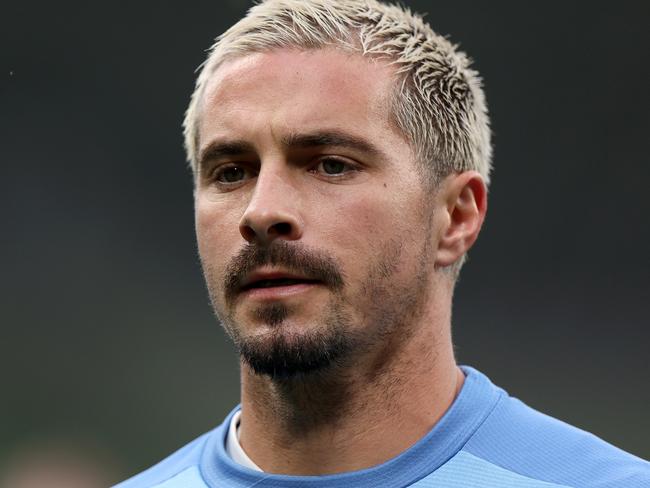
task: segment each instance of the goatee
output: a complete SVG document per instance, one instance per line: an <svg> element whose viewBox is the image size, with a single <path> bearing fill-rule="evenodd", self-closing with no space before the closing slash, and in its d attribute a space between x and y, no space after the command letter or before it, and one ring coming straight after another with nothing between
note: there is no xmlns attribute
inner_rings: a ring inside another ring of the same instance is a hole
<svg viewBox="0 0 650 488"><path fill-rule="evenodd" d="M323 252L311 250L300 244L278 240L266 247L248 244L227 264L223 286L226 305L226 310L219 313L216 306L217 315L235 344L242 359L256 374L265 375L275 380L293 379L330 369L343 361L357 345L358 341L350 331L351 319L343 314L341 306L343 299L340 292L344 285L344 277L335 260ZM270 331L255 335L244 335L233 317L244 277L255 269L264 266L275 266L299 274L307 279L318 281L320 286L326 286L333 295L329 300L326 311L317 324L307 324L298 332L286 330L285 323L294 311L283 302L257 306L253 313L257 321L265 324ZM205 276L209 286L211 277Z"/></svg>

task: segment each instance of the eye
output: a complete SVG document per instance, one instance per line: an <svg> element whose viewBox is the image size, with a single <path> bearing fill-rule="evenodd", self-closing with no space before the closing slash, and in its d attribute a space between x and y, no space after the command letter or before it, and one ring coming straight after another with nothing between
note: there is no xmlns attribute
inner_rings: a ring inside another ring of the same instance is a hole
<svg viewBox="0 0 650 488"><path fill-rule="evenodd" d="M243 181L251 177L251 171L244 166L231 164L233 165L226 165L219 168L214 172L213 176L214 180L222 184L231 184Z"/></svg>
<svg viewBox="0 0 650 488"><path fill-rule="evenodd" d="M345 175L345 174L356 170L355 166L349 163L344 160L337 158L332 158L330 157L321 159L315 169L318 172L330 176Z"/></svg>

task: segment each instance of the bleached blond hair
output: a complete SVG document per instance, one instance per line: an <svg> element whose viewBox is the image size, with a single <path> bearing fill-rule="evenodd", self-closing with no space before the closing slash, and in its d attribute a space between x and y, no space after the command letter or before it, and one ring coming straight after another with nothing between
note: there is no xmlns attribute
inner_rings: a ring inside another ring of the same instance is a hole
<svg viewBox="0 0 650 488"><path fill-rule="evenodd" d="M417 159L435 180L454 172L477 170L488 184L491 165L491 149L489 119L480 77L470 66L471 62L467 56L445 38L435 33L422 18L407 9L373 0L266 0L250 8L246 16L217 38L202 66L183 124L187 158L196 176L198 169L198 124L201 100L208 80L218 67L226 61L252 53L284 48L311 50L328 47L339 48L384 61L395 68L398 81L391 101L392 118L407 139Z"/></svg>

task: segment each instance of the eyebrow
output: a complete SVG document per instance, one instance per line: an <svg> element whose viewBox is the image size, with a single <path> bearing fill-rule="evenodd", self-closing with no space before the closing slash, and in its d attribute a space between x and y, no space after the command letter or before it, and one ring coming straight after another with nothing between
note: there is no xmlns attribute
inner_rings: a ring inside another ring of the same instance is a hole
<svg viewBox="0 0 650 488"><path fill-rule="evenodd" d="M282 144L291 148L306 148L324 146L329 146L347 148L359 151L375 157L380 157L384 155L375 145L364 139L336 130L330 130L304 134L296 133L290 134L282 138Z"/></svg>
<svg viewBox="0 0 650 488"><path fill-rule="evenodd" d="M329 130L310 133L291 133L281 138L281 144L287 148L308 148L325 146L347 148L361 152L375 158L385 158L384 152L365 139L335 130ZM207 145L201 152L199 159L199 167L202 167L209 161L225 157L231 157L254 153L255 149L253 145L243 140L224 141L216 140Z"/></svg>
<svg viewBox="0 0 650 488"><path fill-rule="evenodd" d="M249 154L254 152L254 148L251 144L244 141L222 141L216 140L207 145L200 153L199 162L199 168L203 167L207 161L218 159L224 157L238 156L244 154Z"/></svg>

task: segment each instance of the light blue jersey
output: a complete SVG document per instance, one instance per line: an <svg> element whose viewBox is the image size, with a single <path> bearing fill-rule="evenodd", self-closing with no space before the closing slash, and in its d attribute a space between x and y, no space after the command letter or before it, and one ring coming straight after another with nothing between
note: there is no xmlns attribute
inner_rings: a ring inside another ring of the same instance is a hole
<svg viewBox="0 0 650 488"><path fill-rule="evenodd" d="M289 476L265 474L248 469L234 462L226 453L225 444L230 420L239 407L232 412L219 427L197 439L150 469L121 484L115 488L218 488L225 487L250 488L310 487L353 488L403 487L426 488L547 488L555 487L650 488L650 463L616 448L593 435L536 411L492 384L488 378L473 368L463 367L466 377L462 390L450 408L429 433L402 454L378 466L364 470L328 476Z"/></svg>

